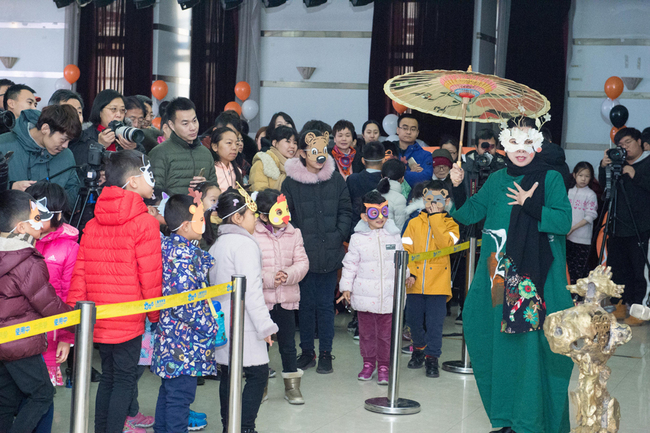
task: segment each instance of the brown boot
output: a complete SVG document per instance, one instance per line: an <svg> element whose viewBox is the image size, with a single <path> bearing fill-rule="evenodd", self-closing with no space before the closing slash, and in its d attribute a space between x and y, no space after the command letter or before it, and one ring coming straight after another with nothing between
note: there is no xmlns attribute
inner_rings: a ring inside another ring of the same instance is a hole
<svg viewBox="0 0 650 433"><path fill-rule="evenodd" d="M623 304L622 300L616 305L616 309L613 313L617 320L623 320L627 318L627 308L625 304Z"/></svg>
<svg viewBox="0 0 650 433"><path fill-rule="evenodd" d="M284 381L285 387L285 398L290 404L297 405L301 405L305 403L305 402L300 390L301 377L303 376L303 371L300 369L296 372L286 373L282 372L282 376Z"/></svg>
<svg viewBox="0 0 650 433"><path fill-rule="evenodd" d="M633 316L630 316L624 320L624 323L632 327L633 326L640 326L644 324L646 322Z"/></svg>

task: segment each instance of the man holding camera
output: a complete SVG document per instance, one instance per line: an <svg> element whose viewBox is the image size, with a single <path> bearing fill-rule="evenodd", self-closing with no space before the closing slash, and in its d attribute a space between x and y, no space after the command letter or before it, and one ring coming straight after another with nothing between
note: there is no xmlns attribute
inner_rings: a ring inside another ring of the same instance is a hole
<svg viewBox="0 0 650 433"><path fill-rule="evenodd" d="M644 273L648 251L648 240L650 236L650 175L650 154L643 151L640 131L634 128L623 128L617 132L614 139L617 149L610 149L606 151L599 167L599 181L601 185L607 185L611 182L619 183L615 190L610 191L610 200L616 194L616 208L611 211L616 216L609 228L607 247L607 262L612 268L614 283L625 285L625 290L615 312L616 318L625 319L627 311L626 306L642 303L646 294L647 284ZM630 325L639 325L643 322L631 316L624 321Z"/></svg>
<svg viewBox="0 0 650 433"><path fill-rule="evenodd" d="M77 111L70 105L44 107L42 112L35 110L23 110L12 131L4 134L0 135L0 153L5 154L9 151L14 151L13 156L9 162L9 176L10 188L23 191L37 181L47 179L62 186L67 192L69 203L74 203L79 189L79 180L74 169L75 163L73 154L68 148L69 141L74 139L81 134L81 125Z"/></svg>
<svg viewBox="0 0 650 433"><path fill-rule="evenodd" d="M505 167L505 157L497 152L497 137L491 129L483 129L476 132L476 150L471 151L466 154L462 167L465 173L464 184L467 196L471 196L477 192L490 174L499 170Z"/></svg>

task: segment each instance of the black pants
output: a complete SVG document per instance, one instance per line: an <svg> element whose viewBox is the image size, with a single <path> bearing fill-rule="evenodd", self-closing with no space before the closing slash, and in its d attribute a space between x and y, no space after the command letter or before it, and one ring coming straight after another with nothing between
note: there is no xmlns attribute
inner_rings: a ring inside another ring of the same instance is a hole
<svg viewBox="0 0 650 433"><path fill-rule="evenodd" d="M277 324L279 329L276 335L278 340L279 350L282 360L283 372L288 373L297 371L297 352L295 344L295 334L296 330L295 321L295 311L282 308L280 304L276 304L270 312L271 319Z"/></svg>
<svg viewBox="0 0 650 433"><path fill-rule="evenodd" d="M566 243L566 257L568 270L571 284L576 284L577 280L588 276L590 271L588 267L588 261L591 249L591 245L578 244L567 240Z"/></svg>
<svg viewBox="0 0 650 433"><path fill-rule="evenodd" d="M617 284L624 284L625 288L622 296L623 304L630 305L636 303L641 304L645 296L647 288L647 282L644 273L648 251L648 240L650 236L650 232L642 232L641 237L643 244L643 252L638 245L638 239L636 236L630 237L610 237L607 244L608 252L607 265L612 267L613 281Z"/></svg>
<svg viewBox="0 0 650 433"><path fill-rule="evenodd" d="M48 370L41 354L14 361L0 361L0 433L32 432L53 403L54 389L50 380Z"/></svg>
<svg viewBox="0 0 650 433"><path fill-rule="evenodd" d="M255 421L262 401L264 390L269 377L268 364L258 366L244 367L245 383L243 390L242 396L241 429L255 429ZM225 430L228 424L229 394L230 384L229 366L221 365L221 376L219 392L220 398L222 423Z"/></svg>
<svg viewBox="0 0 650 433"><path fill-rule="evenodd" d="M138 395L138 383L144 372L148 366L144 365L138 365L137 367L136 386L134 387L133 398L129 407L128 414L129 417L134 417L140 412L139 408Z"/></svg>
<svg viewBox="0 0 650 433"><path fill-rule="evenodd" d="M141 335L131 340L117 344L98 344L102 367L102 374L97 393L95 413L95 433L121 433L133 398L134 389L137 385L137 370L141 346Z"/></svg>

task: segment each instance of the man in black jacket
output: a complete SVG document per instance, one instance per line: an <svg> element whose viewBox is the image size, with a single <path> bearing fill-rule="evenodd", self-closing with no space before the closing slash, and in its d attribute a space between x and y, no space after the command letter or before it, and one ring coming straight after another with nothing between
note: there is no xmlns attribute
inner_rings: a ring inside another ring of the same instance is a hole
<svg viewBox="0 0 650 433"><path fill-rule="evenodd" d="M364 145L362 161L365 167L360 173L353 173L347 178L346 182L350 193L350 197L352 205L352 221L350 235L354 233L355 228L360 219L360 209L362 207L362 197L368 192L376 189L378 184L381 179L381 171L383 163L384 153L384 148L381 142L371 142Z"/></svg>
<svg viewBox="0 0 650 433"><path fill-rule="evenodd" d="M612 267L613 281L618 284L625 284L625 289L615 315L619 318L625 318L625 306L643 302L647 289L647 283L644 273L648 251L648 241L650 234L650 158L648 153L644 153L641 141L641 132L634 128L622 128L615 136L615 144L626 151L626 158L621 169L621 173L616 190L617 197L615 210L614 231L610 231L607 245L608 251L608 265ZM606 151L599 167L599 183L606 185L608 171L614 177L612 161ZM641 321L631 316L625 320L629 325L640 325Z"/></svg>

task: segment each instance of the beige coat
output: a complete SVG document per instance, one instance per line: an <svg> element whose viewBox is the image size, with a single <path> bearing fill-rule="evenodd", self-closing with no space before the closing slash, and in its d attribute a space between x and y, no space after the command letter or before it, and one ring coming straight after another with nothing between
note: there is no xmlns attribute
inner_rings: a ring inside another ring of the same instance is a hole
<svg viewBox="0 0 650 433"><path fill-rule="evenodd" d="M273 189L280 190L283 182L286 178L286 174L284 166L286 159L276 148L272 147L267 152L259 152L254 156L252 165L249 176L249 181L252 191L261 191L265 189Z"/></svg>

